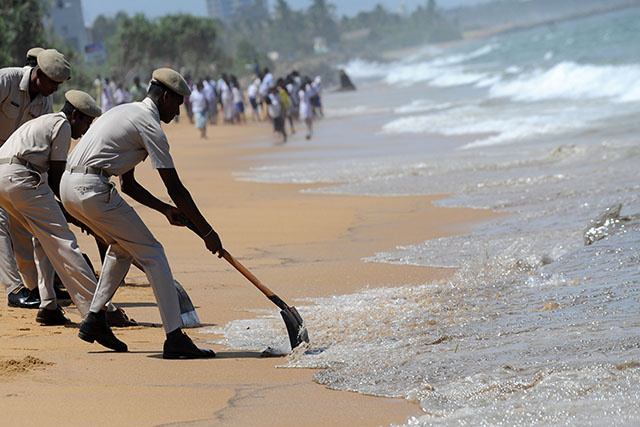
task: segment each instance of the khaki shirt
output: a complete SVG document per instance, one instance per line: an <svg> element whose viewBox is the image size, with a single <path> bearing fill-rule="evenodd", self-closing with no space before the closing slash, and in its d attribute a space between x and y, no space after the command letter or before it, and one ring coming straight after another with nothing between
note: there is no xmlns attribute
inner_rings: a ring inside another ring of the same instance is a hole
<svg viewBox="0 0 640 427"><path fill-rule="evenodd" d="M99 117L72 151L67 161L68 166L90 166L105 170L109 175L118 176L128 172L149 156L153 169L174 168L174 164L169 151L169 145L166 135L162 129L158 110L154 102L146 97L142 102L130 103L114 107Z"/></svg>
<svg viewBox="0 0 640 427"><path fill-rule="evenodd" d="M28 162L40 173L46 173L49 169L50 161L66 161L71 141L71 126L63 112L44 115L28 122L18 128L0 148L0 159L17 157Z"/></svg>
<svg viewBox="0 0 640 427"><path fill-rule="evenodd" d="M29 90L29 84L31 73L34 67L10 67L0 69L0 145L2 145L16 129L26 122L39 116L53 112L53 105L52 96L44 97L39 93L33 100L30 99Z"/></svg>

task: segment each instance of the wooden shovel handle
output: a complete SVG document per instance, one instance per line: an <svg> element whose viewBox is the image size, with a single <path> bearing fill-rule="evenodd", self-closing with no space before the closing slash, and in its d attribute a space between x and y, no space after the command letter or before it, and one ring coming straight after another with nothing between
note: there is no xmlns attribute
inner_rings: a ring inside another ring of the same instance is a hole
<svg viewBox="0 0 640 427"><path fill-rule="evenodd" d="M265 295L270 298L274 297L275 294L268 288L262 284L260 280L255 276L226 250L223 250L223 258L231 264L235 268Z"/></svg>

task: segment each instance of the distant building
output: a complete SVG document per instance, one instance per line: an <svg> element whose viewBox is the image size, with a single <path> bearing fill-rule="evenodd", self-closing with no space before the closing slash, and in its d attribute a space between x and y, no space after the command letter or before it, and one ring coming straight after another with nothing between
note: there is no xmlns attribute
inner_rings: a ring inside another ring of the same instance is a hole
<svg viewBox="0 0 640 427"><path fill-rule="evenodd" d="M84 22L83 12L81 0L43 0L43 4L47 13L43 19L45 27L51 28L65 43L71 46L80 53L84 54L85 48L89 43L88 34Z"/></svg>
<svg viewBox="0 0 640 427"><path fill-rule="evenodd" d="M405 0L402 0L398 9L398 13L403 17L407 17L408 15L408 11Z"/></svg>
<svg viewBox="0 0 640 427"><path fill-rule="evenodd" d="M207 10L208 16L214 18L227 22L231 20L235 11L239 8L245 6L251 6L253 0L206 0Z"/></svg>

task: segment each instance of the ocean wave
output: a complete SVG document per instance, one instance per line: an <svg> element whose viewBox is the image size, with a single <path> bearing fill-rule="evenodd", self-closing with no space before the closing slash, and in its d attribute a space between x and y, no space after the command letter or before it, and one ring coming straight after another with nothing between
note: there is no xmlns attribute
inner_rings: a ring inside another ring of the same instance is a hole
<svg viewBox="0 0 640 427"><path fill-rule="evenodd" d="M393 111L396 114L407 114L427 112L441 110L449 108L454 104L448 103L434 103L430 101L422 99L417 99L419 100L414 100L410 103L406 105L395 108Z"/></svg>
<svg viewBox="0 0 640 427"><path fill-rule="evenodd" d="M390 64L385 64L377 62L368 61L358 58L351 60L348 64L341 66L349 76L355 79L369 79L378 77L379 78L387 75L391 66Z"/></svg>
<svg viewBox="0 0 640 427"><path fill-rule="evenodd" d="M333 108L329 107L325 109L325 113L327 117L332 118L339 118L348 117L371 114L378 114L390 112L389 108L381 107L375 107L363 105L358 105L353 107Z"/></svg>
<svg viewBox="0 0 640 427"><path fill-rule="evenodd" d="M471 84L487 78L487 74L475 72L466 72L460 65L467 61L481 57L488 54L496 49L499 45L494 43L479 48L471 52L447 55L433 58L429 60L417 62L406 60L388 63L369 61L357 58L342 66L353 79L371 79L378 78L390 85L409 85L428 81L432 86L444 87ZM412 60L419 56L411 56Z"/></svg>
<svg viewBox="0 0 640 427"><path fill-rule="evenodd" d="M583 131L596 127L599 122L615 112L615 110L603 111L598 107L578 109L562 104L540 109L524 105L507 109L482 105L472 105L438 111L430 110L431 113L398 118L383 125L381 130L382 134L439 134L447 136L477 135L479 137L460 148L467 149L488 146L509 144L549 135L560 135L578 131Z"/></svg>
<svg viewBox="0 0 640 427"><path fill-rule="evenodd" d="M491 86L489 90L489 96L496 98L508 98L518 101L536 101L560 98L575 99L587 99L610 98L616 101L625 102L640 101L640 65L602 65L582 64L566 61L559 63L547 70L540 69L522 74L517 78L509 80L501 80Z"/></svg>

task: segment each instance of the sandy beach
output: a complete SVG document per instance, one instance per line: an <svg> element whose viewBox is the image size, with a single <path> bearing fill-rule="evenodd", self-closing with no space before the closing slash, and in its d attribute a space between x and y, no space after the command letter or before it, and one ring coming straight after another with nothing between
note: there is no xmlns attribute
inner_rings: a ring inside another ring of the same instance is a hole
<svg viewBox="0 0 640 427"><path fill-rule="evenodd" d="M409 416L422 414L419 406L401 399L381 398L327 389L313 381L314 369L281 369L282 358L260 358L260 352L238 352L205 343L216 338L194 329L187 331L198 345L212 347L218 354L217 359L200 361L164 361L161 356L164 334L151 288L142 272L132 267L125 286L120 288L113 301L140 323L139 327L113 330L129 346L130 352L121 355L106 350L97 344L90 345L77 338L80 316L72 305L66 310L73 323L64 327L40 327L35 321L36 310L14 309L0 304L0 407L5 425L184 425L301 425L374 426L405 422ZM471 230L475 223L494 217L491 211L435 208L432 203L437 197L376 197L300 194L301 186L289 184L265 184L237 181L232 173L248 169L253 163L252 156L271 151L304 150L303 136L295 135L287 145L275 145L268 123L209 127L209 140L199 140L197 131L183 116L180 123L165 126L178 172L200 208L220 234L224 247L281 297L294 306L300 298L348 294L364 288L396 284L419 284L447 277L453 270L362 262L362 258L400 245ZM200 239L187 229L170 226L164 217L146 208L133 204L165 249L175 277L185 288L196 305L203 327L222 326L231 320L256 316L248 310L274 308L268 300L231 266L207 252ZM146 163L137 168L137 179L155 194L168 201L157 173ZM98 268L100 261L93 241L75 230L81 248ZM331 125L327 121L318 123L318 127Z"/></svg>

